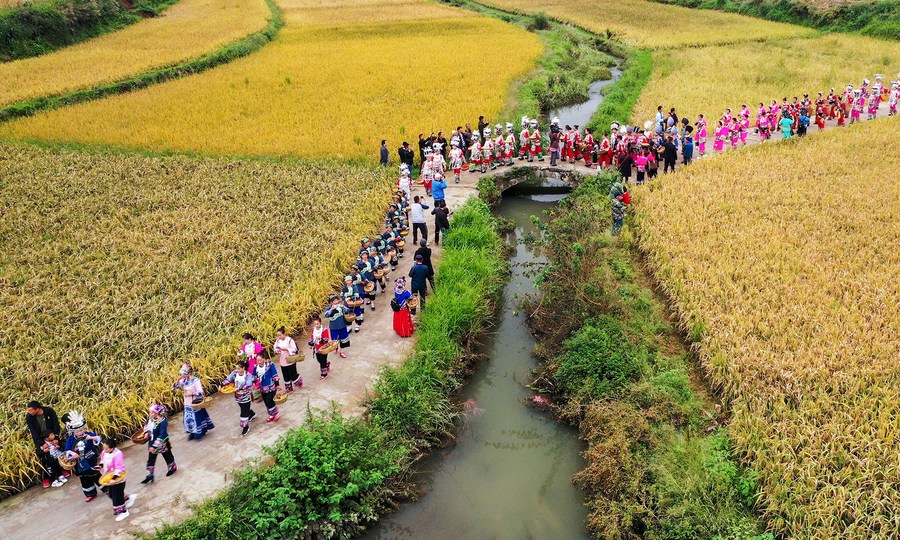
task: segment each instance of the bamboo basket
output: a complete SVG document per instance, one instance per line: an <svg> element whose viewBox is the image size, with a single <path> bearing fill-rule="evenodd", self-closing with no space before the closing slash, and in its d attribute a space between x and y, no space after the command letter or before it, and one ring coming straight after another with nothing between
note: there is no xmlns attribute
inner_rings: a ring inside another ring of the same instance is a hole
<svg viewBox="0 0 900 540"><path fill-rule="evenodd" d="M322 347L317 351L320 354L328 354L337 350L339 345L338 341L330 341L329 343Z"/></svg>
<svg viewBox="0 0 900 540"><path fill-rule="evenodd" d="M114 472L110 471L101 476L98 482L101 486L111 486L119 484L126 480L127 472L123 472L119 478L114 478Z"/></svg>

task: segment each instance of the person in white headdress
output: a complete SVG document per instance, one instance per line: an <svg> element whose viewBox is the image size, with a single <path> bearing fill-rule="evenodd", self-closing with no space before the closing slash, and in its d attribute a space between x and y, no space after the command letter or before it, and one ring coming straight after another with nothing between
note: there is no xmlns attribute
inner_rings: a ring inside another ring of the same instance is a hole
<svg viewBox="0 0 900 540"><path fill-rule="evenodd" d="M542 138L538 126L538 121L532 118L529 122L529 138L530 142L529 151L529 156L528 161L533 162L535 157L537 157L538 161L544 161L544 158L542 146Z"/></svg>
<svg viewBox="0 0 900 540"><path fill-rule="evenodd" d="M84 416L80 411L72 410L64 418L65 424L69 434L64 448L66 461L77 461L73 471L80 481L86 502L90 502L96 498L100 475L98 464L101 449L100 444L102 440L100 436L88 430Z"/></svg>
<svg viewBox="0 0 900 540"><path fill-rule="evenodd" d="M527 116L522 116L521 125L522 128L519 134L519 145L518 160L524 160L527 156L529 151L530 143L529 120Z"/></svg>
<svg viewBox="0 0 900 540"><path fill-rule="evenodd" d="M511 122L506 122L506 134L504 138L504 152L505 164L509 166L513 165L513 157L515 153L515 142L514 127Z"/></svg>
<svg viewBox="0 0 900 540"><path fill-rule="evenodd" d="M470 153L470 164L469 173L484 172L480 140L478 131L476 131L472 133L472 144L469 149Z"/></svg>
<svg viewBox="0 0 900 540"><path fill-rule="evenodd" d="M493 143L494 141L494 160L496 165L501 166L505 164L504 158L505 154L505 142L503 132L503 126L499 123L495 125Z"/></svg>
<svg viewBox="0 0 900 540"><path fill-rule="evenodd" d="M464 154L459 145L459 140L451 140L450 163L450 167L454 173L455 182L458 183L460 180L460 176L463 165L465 161Z"/></svg>
<svg viewBox="0 0 900 540"><path fill-rule="evenodd" d="M482 159L481 170L483 173L487 171L488 167L492 170L496 168L496 164L493 160L494 144L491 135L491 131L489 127L484 130L483 135L484 141L482 145Z"/></svg>

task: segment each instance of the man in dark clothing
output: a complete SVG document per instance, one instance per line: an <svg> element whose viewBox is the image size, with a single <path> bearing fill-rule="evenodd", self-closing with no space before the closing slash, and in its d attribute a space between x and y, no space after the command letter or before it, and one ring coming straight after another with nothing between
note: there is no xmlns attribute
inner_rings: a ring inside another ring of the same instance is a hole
<svg viewBox="0 0 900 540"><path fill-rule="evenodd" d="M664 173L668 173L669 169L674 173L677 159L677 148L673 141L673 137L671 135L666 137L666 142L662 145L664 149L663 157L664 159Z"/></svg>
<svg viewBox="0 0 900 540"><path fill-rule="evenodd" d="M32 401L27 404L26 425L28 430L35 445L35 452L42 466L43 480L42 485L46 488L51 487L51 482L54 487L59 487L66 481L57 459L51 456L49 452L44 450L45 439L52 434L59 445L60 433L60 426L58 418L53 408L42 406L38 401Z"/></svg>
<svg viewBox="0 0 900 540"><path fill-rule="evenodd" d="M440 206L436 206L431 212L435 217L435 245L439 245L441 232L449 230L450 226L448 215L449 217L449 212L444 201L441 201Z"/></svg>
<svg viewBox="0 0 900 540"><path fill-rule="evenodd" d="M422 263L429 268L428 282L429 282L433 291L435 289L434 280L434 271L431 259L432 251L431 249L427 247L427 241L423 238L420 242L420 246L415 253L415 257L422 256Z"/></svg>
<svg viewBox="0 0 900 540"><path fill-rule="evenodd" d="M489 126L489 122L484 119L484 116L479 116L478 129L478 131L479 135L483 135L485 128Z"/></svg>
<svg viewBox="0 0 900 540"><path fill-rule="evenodd" d="M436 142L441 145L441 153L445 161L446 161L448 151L449 151L447 140L444 136L443 132L439 132L435 141Z"/></svg>
<svg viewBox="0 0 900 540"><path fill-rule="evenodd" d="M387 143L386 139L381 141L380 156L380 164L387 167L389 163L389 152L387 147Z"/></svg>
<svg viewBox="0 0 900 540"><path fill-rule="evenodd" d="M398 150L400 162L406 164L410 171L410 176L412 176L412 172L414 165L414 151L410 148L409 143L404 141L402 145Z"/></svg>
<svg viewBox="0 0 900 540"><path fill-rule="evenodd" d="M423 166L425 162L425 148L430 145L430 141L425 138L424 134L420 133L419 135L419 139L418 143L420 155L420 162Z"/></svg>
<svg viewBox="0 0 900 540"><path fill-rule="evenodd" d="M472 140L473 132L470 124L467 123L465 129L462 133L465 148L463 150L465 154L466 160L469 160L471 157L470 147L472 146Z"/></svg>
<svg viewBox="0 0 900 540"><path fill-rule="evenodd" d="M632 174L632 168L634 164L634 159L630 153L626 153L619 164L618 169L622 177L624 182L629 182Z"/></svg>
<svg viewBox="0 0 900 540"><path fill-rule="evenodd" d="M429 275L430 270L423 262L423 256L417 253L414 258L415 262L411 268L408 275L411 279L411 285L410 289L413 296L419 294L419 309L424 312L425 308L425 301L427 292L426 285Z"/></svg>

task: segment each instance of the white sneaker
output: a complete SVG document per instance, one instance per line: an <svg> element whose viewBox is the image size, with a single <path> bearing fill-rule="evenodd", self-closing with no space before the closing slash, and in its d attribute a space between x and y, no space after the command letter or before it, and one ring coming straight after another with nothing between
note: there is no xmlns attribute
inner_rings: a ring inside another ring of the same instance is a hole
<svg viewBox="0 0 900 540"><path fill-rule="evenodd" d="M132 507L137 497L137 494L129 494L127 498L125 503L126 509L128 509Z"/></svg>
<svg viewBox="0 0 900 540"><path fill-rule="evenodd" d="M54 481L51 484L52 487L60 487L64 485L66 483L58 479Z"/></svg>
<svg viewBox="0 0 900 540"><path fill-rule="evenodd" d="M125 512L121 513L116 516L115 521L118 522L123 520L129 517L130 513L126 510Z"/></svg>
<svg viewBox="0 0 900 540"><path fill-rule="evenodd" d="M66 476L62 475L57 478L57 481L59 481L63 483L65 483L69 480L68 479Z"/></svg>

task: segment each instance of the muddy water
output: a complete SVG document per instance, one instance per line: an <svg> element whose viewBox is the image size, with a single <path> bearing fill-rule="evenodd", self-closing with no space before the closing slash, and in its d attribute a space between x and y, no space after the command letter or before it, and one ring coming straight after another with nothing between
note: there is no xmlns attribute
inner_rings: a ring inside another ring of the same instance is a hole
<svg viewBox="0 0 900 540"><path fill-rule="evenodd" d="M616 67L610 68L611 74L611 78L606 80L599 80L594 82L589 85L589 97L587 101L553 110L548 115L549 120L557 116L560 120L560 126L562 129L566 125L578 125L583 129L588 123L591 117L598 107L603 101L604 97L601 93L602 88L614 82L620 78L622 71Z"/></svg>
<svg viewBox="0 0 900 540"><path fill-rule="evenodd" d="M460 397L461 401L477 404L479 411L469 411L455 446L432 454L420 464L418 478L426 494L416 502L405 505L393 514L387 516L363 537L367 539L571 539L586 538L585 523L587 514L582 494L571 482L572 475L585 466L579 454L584 449L575 430L524 404L532 394L525 386L536 363L530 352L534 342L517 310L519 299L533 290L533 263L544 261L530 246L518 244L511 260L512 276L506 288L495 333L486 337L482 353L487 355ZM506 238L512 245L529 233L538 233L529 218L540 214L565 195L505 195L499 214L515 222L517 229Z"/></svg>

